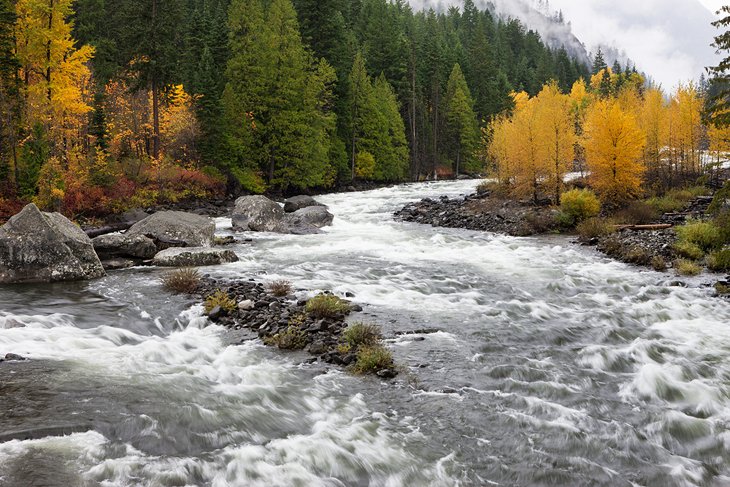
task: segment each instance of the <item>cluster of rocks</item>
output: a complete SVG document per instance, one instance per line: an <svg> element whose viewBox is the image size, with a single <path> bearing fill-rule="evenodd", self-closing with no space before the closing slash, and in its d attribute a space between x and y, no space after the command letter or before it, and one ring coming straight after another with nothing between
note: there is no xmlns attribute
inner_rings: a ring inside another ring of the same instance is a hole
<svg viewBox="0 0 730 487"><path fill-rule="evenodd" d="M346 347L342 347L342 334L348 325L345 320L353 312L363 311L360 306L343 299L348 306L347 310L328 317L314 317L306 311L307 300L297 300L293 294L281 297L275 295L262 283L253 280L243 281L216 280L206 276L201 282L196 292L197 298L205 300L222 290L235 304L235 309L226 309L218 305L209 310L208 317L211 321L236 331L248 331L239 341L260 337L265 343L278 346L283 349L303 349L323 362L343 366L352 365L357 359L355 352ZM393 366L376 371L377 375L384 378L393 378L397 373Z"/></svg>
<svg viewBox="0 0 730 487"><path fill-rule="evenodd" d="M558 210L548 207L536 207L529 203L490 197L489 192L473 194L459 199L451 199L444 196L438 199L427 198L407 205L395 213L395 217L401 221L412 222L440 227L455 228L501 233L516 236L528 236L548 232L558 228Z"/></svg>
<svg viewBox="0 0 730 487"><path fill-rule="evenodd" d="M597 249L609 256L623 262L639 265L648 266L661 270L669 265L677 257L673 247L677 240L677 236L674 230L670 228L661 230L647 231L637 231L629 229L620 230L612 234L598 238L586 243L590 245L596 245Z"/></svg>
<svg viewBox="0 0 730 487"><path fill-rule="evenodd" d="M141 264L171 267L218 265L237 261L238 257L232 250L216 247L215 224L211 218L202 214L221 214L230 210L229 206L222 200L201 204L196 212L160 211L151 214L141 209L132 210L111 218L104 227L84 231L60 214L42 212L33 204L29 204L0 227L0 283L47 282L92 279L104 276L106 270L126 268ZM232 220L237 231L270 231L282 233L305 234L319 233L321 227L332 224L333 216L325 207L307 195L287 199L283 206L263 196L248 196L237 199L233 209ZM233 243L235 239L229 239L222 243Z"/></svg>
<svg viewBox="0 0 730 487"><path fill-rule="evenodd" d="M260 195L240 197L236 201L232 213L232 222L234 230L261 232L271 232L287 234L312 234L319 233L321 228L332 224L334 217L325 206L308 196L298 196L285 200L283 207L278 203Z"/></svg>

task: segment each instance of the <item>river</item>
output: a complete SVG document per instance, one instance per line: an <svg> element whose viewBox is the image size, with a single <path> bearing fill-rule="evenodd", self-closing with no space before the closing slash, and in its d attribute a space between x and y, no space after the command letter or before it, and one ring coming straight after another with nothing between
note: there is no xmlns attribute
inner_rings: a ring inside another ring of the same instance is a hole
<svg viewBox="0 0 730 487"><path fill-rule="evenodd" d="M289 279L298 289L352 292L365 311L352 318L380 324L403 371L395 382L351 375L339 369L306 362L306 354L278 352L254 341L232 346L222 328L208 325L199 306L161 290L158 269L143 268L117 272L95 282L0 287L0 356L12 351L32 360L0 363L0 486L484 486L730 486L730 306L695 279L689 287L670 287L673 276L615 263L562 237L519 238L394 222L390 214L405 203L428 196L455 196L473 191L475 181L458 181L408 185L357 193L320 196L336 216L335 225L316 236L248 235L252 240L234 246L241 262L203 269L215 277ZM217 219L219 234L230 234L230 219Z"/></svg>

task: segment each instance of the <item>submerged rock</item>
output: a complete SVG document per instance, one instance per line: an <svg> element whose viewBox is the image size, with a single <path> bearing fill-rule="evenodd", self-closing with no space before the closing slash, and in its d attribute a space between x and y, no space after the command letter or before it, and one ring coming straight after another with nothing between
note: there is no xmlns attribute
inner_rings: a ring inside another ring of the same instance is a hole
<svg viewBox="0 0 730 487"><path fill-rule="evenodd" d="M0 228L0 283L47 282L91 279L104 276L105 272L89 237L78 227L59 213L43 213L33 204L29 204Z"/></svg>
<svg viewBox="0 0 730 487"><path fill-rule="evenodd" d="M291 233L317 233L318 229L332 224L334 217L324 206L310 206L298 210L292 213L286 215L286 223Z"/></svg>
<svg viewBox="0 0 730 487"><path fill-rule="evenodd" d="M213 245L215 228L215 223L211 218L190 213L175 211L163 211L154 214L133 225L125 234L129 236L142 235L152 239L160 250L171 247L209 247Z"/></svg>
<svg viewBox="0 0 730 487"><path fill-rule="evenodd" d="M215 248L169 248L156 254L152 262L155 265L165 267L191 267L217 265L234 262L239 260L236 254L231 250Z"/></svg>

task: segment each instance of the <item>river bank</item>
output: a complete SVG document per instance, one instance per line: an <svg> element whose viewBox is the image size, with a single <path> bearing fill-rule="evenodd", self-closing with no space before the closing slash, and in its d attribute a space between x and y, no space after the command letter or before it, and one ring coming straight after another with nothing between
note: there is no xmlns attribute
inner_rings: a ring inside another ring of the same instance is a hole
<svg viewBox="0 0 730 487"><path fill-rule="evenodd" d="M523 202L501 197L481 188L475 192L459 198L427 198L408 204L393 213L396 220L447 228L461 228L471 230L491 232L520 237L562 233L574 237L574 242L579 245L595 247L598 251L618 261L660 271L675 268L683 261L683 255L677 251L678 236L673 226L682 224L689 218L703 219L711 198L703 198L691 201L683 211L659 215L655 220L643 221L644 225L625 225L601 224L594 234L579 235L576 231L561 224L559 209L549 205L537 206L530 202ZM730 276L726 278L719 272L717 287L729 286Z"/></svg>

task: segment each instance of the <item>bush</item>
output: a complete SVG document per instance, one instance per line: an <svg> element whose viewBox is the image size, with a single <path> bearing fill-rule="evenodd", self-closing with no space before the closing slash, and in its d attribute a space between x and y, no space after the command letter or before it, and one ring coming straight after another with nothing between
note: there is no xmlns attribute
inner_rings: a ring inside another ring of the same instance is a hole
<svg viewBox="0 0 730 487"><path fill-rule="evenodd" d="M718 295L719 296L730 296L730 285L725 284L720 282L719 282L715 284L715 288Z"/></svg>
<svg viewBox="0 0 730 487"><path fill-rule="evenodd" d="M288 350L302 350L307 344L306 333L302 330L295 326L289 326L285 331L264 339L265 344L272 346L276 346L281 349Z"/></svg>
<svg viewBox="0 0 730 487"><path fill-rule="evenodd" d="M599 214L601 207L600 199L590 190L586 189L573 189L562 194L560 201L560 208L563 220L569 225L574 225Z"/></svg>
<svg viewBox="0 0 730 487"><path fill-rule="evenodd" d="M653 222L657 219L659 215L656 209L646 203L638 201L634 201L616 214L615 217L619 223L635 225L648 224Z"/></svg>
<svg viewBox="0 0 730 487"><path fill-rule="evenodd" d="M702 272L702 268L696 263L692 261L684 259L678 259L674 264L677 273L683 276L694 276L698 275Z"/></svg>
<svg viewBox="0 0 730 487"><path fill-rule="evenodd" d="M183 268L164 274L161 279L162 284L165 289L177 293L184 293L191 294L195 292L200 285L201 277L200 273L195 269L187 268Z"/></svg>
<svg viewBox="0 0 730 487"><path fill-rule="evenodd" d="M662 256L653 256L651 263L652 267L655 271L662 272L667 270L667 264L665 260Z"/></svg>
<svg viewBox="0 0 730 487"><path fill-rule="evenodd" d="M343 337L346 343L352 348L356 349L363 346L372 346L378 344L382 337L381 331L379 326L373 324L355 323L347 327L343 333Z"/></svg>
<svg viewBox="0 0 730 487"><path fill-rule="evenodd" d="M730 248L726 248L714 252L708 256L707 263L708 267L713 271L722 272L730 270Z"/></svg>
<svg viewBox="0 0 730 487"><path fill-rule="evenodd" d="M230 297L227 293L221 290L217 290L216 292L206 298L204 305L206 313L210 313L215 307L220 306L220 308L229 312L236 310L237 305L236 301Z"/></svg>
<svg viewBox="0 0 730 487"><path fill-rule="evenodd" d="M323 318L332 318L342 314L348 314L351 310L349 304L344 300L336 296L327 294L321 294L308 301L305 307L305 310L311 317L320 319Z"/></svg>
<svg viewBox="0 0 730 487"><path fill-rule="evenodd" d="M676 232L679 237L680 242L687 242L695 244L700 248L705 251L711 250L722 245L722 239L720 231L713 223L700 221L689 221L684 225L676 228Z"/></svg>
<svg viewBox="0 0 730 487"><path fill-rule="evenodd" d="M360 347L357 353L357 358L353 370L357 373L363 374L368 373L373 373L393 367L393 360L391 352L382 345Z"/></svg>
<svg viewBox="0 0 730 487"><path fill-rule="evenodd" d="M289 295L292 291L292 285L290 281L284 280L277 280L271 282L267 284L267 289L275 296L279 297L283 297Z"/></svg>
<svg viewBox="0 0 730 487"><path fill-rule="evenodd" d="M708 212L712 214L716 214L726 209L730 200L730 181L726 181L723 187L715 193L713 200L708 208Z"/></svg>
<svg viewBox="0 0 730 487"><path fill-rule="evenodd" d="M655 211L660 214L678 212L685 208L687 202L683 200L677 199L666 195L662 197L654 197L647 200L646 204L655 210Z"/></svg>
<svg viewBox="0 0 730 487"><path fill-rule="evenodd" d="M674 245L674 249L677 254L683 257L694 260L698 260L702 258L706 253L697 245L691 242L679 241Z"/></svg>
<svg viewBox="0 0 730 487"><path fill-rule="evenodd" d="M649 265L652 263L653 257L649 252L649 251L642 247L637 245L634 245L624 251L621 259L625 262L634 264L639 265Z"/></svg>
<svg viewBox="0 0 730 487"><path fill-rule="evenodd" d="M600 218L590 218L578 224L577 231L581 240L587 241L595 238L599 238L614 233L616 230L614 224L611 220Z"/></svg>
<svg viewBox="0 0 730 487"><path fill-rule="evenodd" d="M375 172L376 164L375 157L369 152L366 151L362 152L357 152L355 159L355 175L361 179L372 179Z"/></svg>

